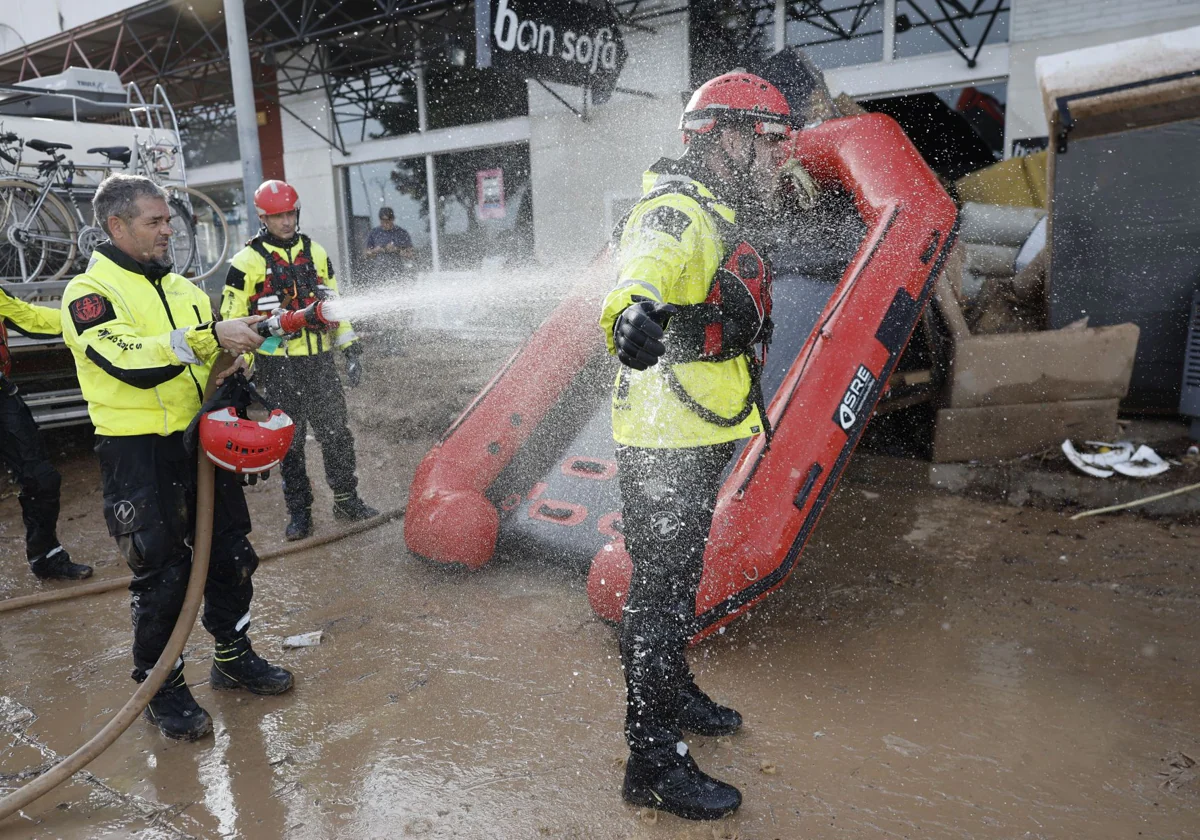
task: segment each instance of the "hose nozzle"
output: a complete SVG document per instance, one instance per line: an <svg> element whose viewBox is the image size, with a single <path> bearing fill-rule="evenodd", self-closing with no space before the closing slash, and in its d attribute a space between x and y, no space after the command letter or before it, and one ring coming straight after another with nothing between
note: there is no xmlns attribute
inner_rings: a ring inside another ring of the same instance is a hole
<svg viewBox="0 0 1200 840"><path fill-rule="evenodd" d="M265 338L271 336L280 337L297 334L306 328L315 329L323 329L336 325L337 322L326 317L324 313L324 301L318 301L301 310L277 310L267 319L257 324L257 331Z"/></svg>

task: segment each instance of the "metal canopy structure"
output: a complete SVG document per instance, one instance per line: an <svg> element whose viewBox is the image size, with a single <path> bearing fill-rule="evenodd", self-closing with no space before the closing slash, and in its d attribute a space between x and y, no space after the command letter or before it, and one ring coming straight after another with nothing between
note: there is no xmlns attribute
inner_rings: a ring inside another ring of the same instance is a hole
<svg viewBox="0 0 1200 840"><path fill-rule="evenodd" d="M300 120L332 146L346 151L339 123L370 120L410 80L423 55L460 53L474 43L473 0L257 0L246 5L247 29L257 94ZM35 77L56 74L73 65L116 71L124 81L150 87L161 83L176 107L185 134L204 135L226 131L232 126L233 112L228 53L221 0L151 0L126 10L0 56L0 84L17 84ZM336 118L316 127L289 110L279 98L322 89ZM624 23L639 29L639 2L624 0L613 4Z"/></svg>
<svg viewBox="0 0 1200 840"><path fill-rule="evenodd" d="M296 117L335 148L345 151L340 125L359 119L363 126L410 81L423 56L463 54L473 42L473 0L255 0L247 5L247 27L257 95ZM59 73L72 65L116 71L124 81L150 87L161 83L177 108L183 130L194 137L227 129L234 120L222 0L149 0L140 5L0 56L0 84L18 84L31 78ZM1012 0L695 0L668 4L657 0L619 0L612 4L624 25L641 30L652 29L658 21L691 10L695 23L706 18L729 40L734 53L772 51L777 12L783 9L793 35L787 43L803 47L882 34L889 23L896 34L926 26L967 62L973 65L1000 15L1010 10ZM323 91L336 118L315 126L289 110L279 98L318 90ZM966 23L985 20L981 35L966 36ZM879 11L895 6L895 18L881 29Z"/></svg>
<svg viewBox="0 0 1200 840"><path fill-rule="evenodd" d="M229 60L221 0L153 0L0 57L0 84L18 84L34 77L55 74L72 65L113 70L125 81L148 85L161 84L177 107L185 130L202 126L209 132L232 120L232 94L229 79ZM415 44L420 37L443 40L461 31L464 21L469 21L471 4L462 0L258 0L247 6L247 26L257 94L285 109L278 98L321 88L334 95L340 86L378 66L388 66L392 72L408 73L416 60ZM339 136L313 129L333 146L344 148ZM364 104L368 110L377 102L369 96Z"/></svg>

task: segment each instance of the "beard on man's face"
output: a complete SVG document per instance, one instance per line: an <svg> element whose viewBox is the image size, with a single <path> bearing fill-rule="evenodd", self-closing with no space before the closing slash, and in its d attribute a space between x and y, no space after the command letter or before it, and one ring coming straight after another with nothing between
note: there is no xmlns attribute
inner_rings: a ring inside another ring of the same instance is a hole
<svg viewBox="0 0 1200 840"><path fill-rule="evenodd" d="M159 255L155 255L146 261L147 264L158 268L169 269L172 267L173 263L169 249Z"/></svg>

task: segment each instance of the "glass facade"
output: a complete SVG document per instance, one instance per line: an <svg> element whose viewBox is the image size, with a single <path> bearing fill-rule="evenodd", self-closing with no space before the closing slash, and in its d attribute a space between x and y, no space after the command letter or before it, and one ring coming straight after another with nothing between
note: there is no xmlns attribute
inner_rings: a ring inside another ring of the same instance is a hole
<svg viewBox="0 0 1200 840"><path fill-rule="evenodd" d="M349 166L342 170L346 200L346 233L349 246L348 265L353 283L369 284L387 281L397 274L410 275L415 272L429 270L432 266L432 257L424 157ZM367 244L371 231L381 226L380 209L389 207L394 213L393 225L407 233L412 244L412 257L405 255L368 253Z"/></svg>
<svg viewBox="0 0 1200 840"><path fill-rule="evenodd" d="M526 143L439 155L435 156L440 228L441 267L453 270L473 270L483 268L502 268L529 262L533 259L533 220L529 148Z"/></svg>
<svg viewBox="0 0 1200 840"><path fill-rule="evenodd" d="M472 270L519 265L533 260L533 223L529 149L527 143L443 154L434 156L439 257L439 268L447 270ZM426 158L419 157L345 167L342 171L346 195L350 267L357 282L381 282L398 273L410 274L434 268L433 244L430 228ZM368 253L368 237L381 223L378 212L384 207L392 208L395 226L403 229L412 241L412 254L401 266L395 255Z"/></svg>

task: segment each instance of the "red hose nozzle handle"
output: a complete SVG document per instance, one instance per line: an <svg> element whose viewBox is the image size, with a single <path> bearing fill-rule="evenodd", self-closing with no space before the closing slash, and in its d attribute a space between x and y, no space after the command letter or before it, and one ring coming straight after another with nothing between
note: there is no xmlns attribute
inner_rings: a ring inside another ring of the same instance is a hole
<svg viewBox="0 0 1200 840"><path fill-rule="evenodd" d="M324 313L324 301L318 301L301 310L276 311L271 317L257 324L256 328L263 337L297 334L306 328L321 329L333 326L336 322L327 318Z"/></svg>

